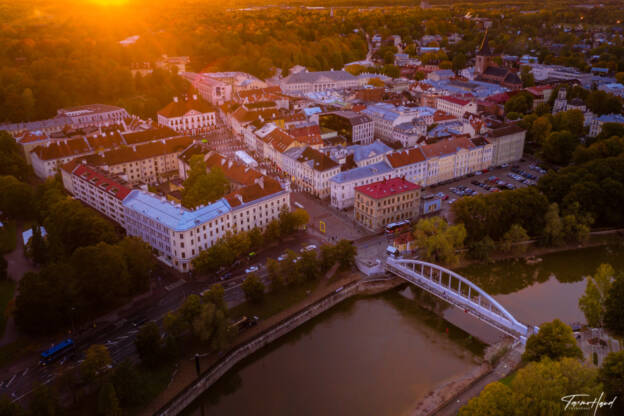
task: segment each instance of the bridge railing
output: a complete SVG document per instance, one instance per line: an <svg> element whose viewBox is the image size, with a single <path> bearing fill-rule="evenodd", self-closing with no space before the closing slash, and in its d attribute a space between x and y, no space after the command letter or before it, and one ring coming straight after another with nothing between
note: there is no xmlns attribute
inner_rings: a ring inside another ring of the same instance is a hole
<svg viewBox="0 0 624 416"><path fill-rule="evenodd" d="M488 294L476 285L457 273L434 264L417 260L399 259L388 258L385 265L385 269L414 284L450 303L461 308L481 320L515 338L525 340L533 332L537 330L534 326L530 328L518 321L507 310Z"/></svg>

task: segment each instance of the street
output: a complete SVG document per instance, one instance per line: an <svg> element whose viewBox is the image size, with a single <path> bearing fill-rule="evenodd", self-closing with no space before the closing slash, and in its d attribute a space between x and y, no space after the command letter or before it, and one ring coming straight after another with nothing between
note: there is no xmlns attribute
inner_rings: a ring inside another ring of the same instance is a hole
<svg viewBox="0 0 624 416"><path fill-rule="evenodd" d="M268 258L276 258L288 249L297 251L309 244L315 244L318 248L323 243L322 239L309 233L300 232L288 238L279 245L260 252L254 262L236 269L232 278L222 282L193 280L184 282L169 290L151 297L136 307L129 310L121 317L113 322L99 322L96 332L91 331L75 339L77 351L73 359L64 359L45 367L39 365L39 357L35 355L21 359L24 365L0 370L0 394L6 394L15 400L20 400L31 392L37 384L48 384L69 370L79 365L83 358L84 352L91 344L104 344L109 350L114 365L127 359L138 361L134 343L138 328L132 323L140 318L160 324L167 313L180 307L186 297L192 294L199 294L216 283L221 283L225 290L224 298L229 308L245 301L243 292L240 286L245 277L244 269L253 264L259 268L258 274L266 285L270 283L264 266Z"/></svg>

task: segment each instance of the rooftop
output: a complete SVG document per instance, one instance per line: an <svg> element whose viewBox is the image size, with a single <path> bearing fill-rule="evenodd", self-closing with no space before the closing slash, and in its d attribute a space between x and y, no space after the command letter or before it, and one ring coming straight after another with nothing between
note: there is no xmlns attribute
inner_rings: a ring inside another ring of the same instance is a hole
<svg viewBox="0 0 624 416"><path fill-rule="evenodd" d="M371 165L360 167L346 171L340 173L329 180L336 183L345 183L368 177L392 172L393 168L384 161Z"/></svg>
<svg viewBox="0 0 624 416"><path fill-rule="evenodd" d="M183 232L215 219L229 212L231 208L227 201L222 198L208 205L200 207L194 210L190 210L166 200L164 197L159 197L154 194L143 191L132 190L123 202L123 205L175 231Z"/></svg>
<svg viewBox="0 0 624 416"><path fill-rule="evenodd" d="M185 115L189 112L193 110L202 114L215 112L216 108L206 101L201 98L195 98L191 99L174 100L162 109L158 111L158 114L168 118L175 117L180 117Z"/></svg>
<svg viewBox="0 0 624 416"><path fill-rule="evenodd" d="M338 81L354 81L358 79L351 74L345 71L327 71L305 72L301 72L289 75L282 81L287 84L308 83L312 83L321 81L325 80Z"/></svg>
<svg viewBox="0 0 624 416"><path fill-rule="evenodd" d="M387 155L387 159L390 165L394 168L405 166L421 162L426 160L424 155L420 148L413 148L408 150L401 150Z"/></svg>
<svg viewBox="0 0 624 416"><path fill-rule="evenodd" d="M110 177L110 176L94 167L88 165L84 163L73 161L62 167L62 169L88 182L100 189L112 195L122 202L132 190L131 188L126 185L125 181L121 181L120 179Z"/></svg>
<svg viewBox="0 0 624 416"><path fill-rule="evenodd" d="M393 178L389 179L385 179L381 181L361 186L355 188L356 191L375 199L379 199L401 194L415 190L420 189L419 185L410 182L402 178Z"/></svg>

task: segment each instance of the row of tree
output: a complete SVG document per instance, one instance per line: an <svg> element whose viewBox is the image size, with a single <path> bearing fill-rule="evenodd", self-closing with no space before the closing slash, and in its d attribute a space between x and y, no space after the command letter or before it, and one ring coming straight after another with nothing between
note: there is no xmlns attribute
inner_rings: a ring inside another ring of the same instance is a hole
<svg viewBox="0 0 624 416"><path fill-rule="evenodd" d="M581 391L591 399L600 397L601 393L607 394L602 399L609 402L616 396L615 404L609 408L615 414L620 414L624 407L618 400L624 392L624 351L609 354L599 369L586 366L580 361L583 356L570 327L558 320L541 325L539 332L528 338L522 358L524 366L516 372L509 383L499 381L488 384L482 392L460 409L459 416L483 416L496 414L507 415L550 414L561 414L563 407L562 400L574 392Z"/></svg>
<svg viewBox="0 0 624 416"><path fill-rule="evenodd" d="M114 244L103 242L94 245L79 247L69 257L46 264L39 272L27 272L19 282L15 313L16 322L20 329L31 334L49 334L64 328L79 326L108 308L122 303L130 297L147 289L153 264L153 258L151 248L141 240L129 236Z"/></svg>
<svg viewBox="0 0 624 416"><path fill-rule="evenodd" d="M247 258L249 254L286 237L307 224L310 218L305 210L298 209L291 212L285 209L280 212L278 219L269 223L264 231L258 228L248 231L242 231L235 234L229 233L210 247L200 253L193 261L193 267L199 273L207 274L216 272L223 268L229 268L238 260Z"/></svg>

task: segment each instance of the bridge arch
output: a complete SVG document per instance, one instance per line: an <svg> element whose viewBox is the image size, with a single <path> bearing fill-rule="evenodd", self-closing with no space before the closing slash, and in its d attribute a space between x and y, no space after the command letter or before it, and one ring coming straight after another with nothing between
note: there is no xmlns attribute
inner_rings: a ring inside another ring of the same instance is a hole
<svg viewBox="0 0 624 416"><path fill-rule="evenodd" d="M515 338L524 341L533 333L537 332L538 328L526 325L520 322L496 300L486 292L468 279L444 267L431 263L413 259L396 259L389 257L385 262L385 271L392 273L442 299L451 304L463 309L478 319Z"/></svg>

